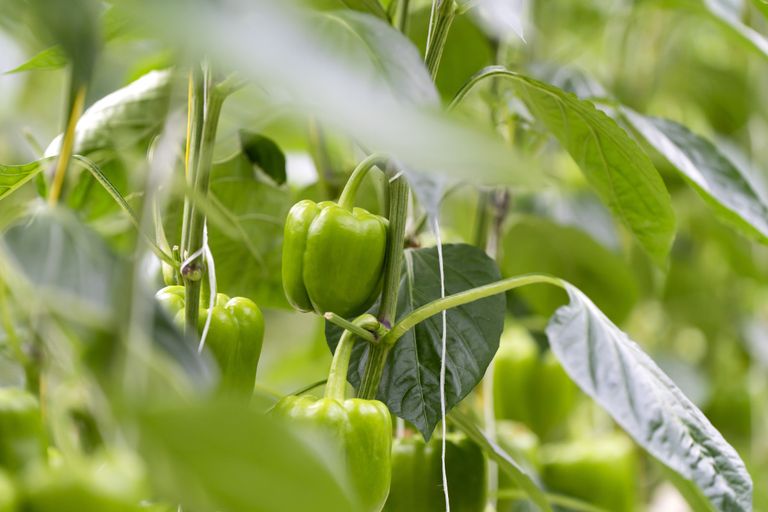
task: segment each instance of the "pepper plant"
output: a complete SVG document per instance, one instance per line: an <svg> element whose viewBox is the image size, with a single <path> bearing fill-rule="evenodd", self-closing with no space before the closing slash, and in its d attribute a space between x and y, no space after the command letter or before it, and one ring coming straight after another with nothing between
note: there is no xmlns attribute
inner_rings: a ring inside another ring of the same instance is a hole
<svg viewBox="0 0 768 512"><path fill-rule="evenodd" d="M0 185L0 511L127 511L317 511L646 510L684 499L692 510L748 511L768 508L768 494L758 483L768 478L768 449L759 434L766 424L765 285L768 280L768 199L764 186L766 116L761 81L768 54L768 12L762 2L695 1L487 0L102 1L0 0L1 95Z"/></svg>

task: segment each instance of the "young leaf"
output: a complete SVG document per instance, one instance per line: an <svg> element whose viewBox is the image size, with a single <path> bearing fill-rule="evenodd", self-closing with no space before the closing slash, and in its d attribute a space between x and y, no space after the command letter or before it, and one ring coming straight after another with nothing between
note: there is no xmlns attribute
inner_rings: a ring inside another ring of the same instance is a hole
<svg viewBox="0 0 768 512"><path fill-rule="evenodd" d="M34 70L54 70L62 68L67 65L68 61L67 57L59 46L53 46L43 50L31 58L26 62L13 69L9 70L4 74L11 74Z"/></svg>
<svg viewBox="0 0 768 512"><path fill-rule="evenodd" d="M0 165L0 200L1 200L13 193L41 172L43 168L43 162L48 160L44 159L20 165Z"/></svg>
<svg viewBox="0 0 768 512"><path fill-rule="evenodd" d="M282 151L276 143L270 139L262 135L245 130L241 130L239 134L241 147L243 152L252 163L258 166L279 185L285 184L286 179L286 161L285 156Z"/></svg>
<svg viewBox="0 0 768 512"><path fill-rule="evenodd" d="M521 96L535 117L547 127L574 159L602 199L612 211L633 233L645 250L659 265L663 266L675 233L675 220L669 195L662 180L649 158L635 141L612 119L595 107L592 103L537 80L507 71L504 75L514 79Z"/></svg>
<svg viewBox="0 0 768 512"><path fill-rule="evenodd" d="M734 450L708 420L642 349L612 323L582 292L568 283L563 283L571 303L559 309L549 322L547 333L551 347L566 371L579 386L611 415L618 424L655 458L697 486L718 511L752 511L752 481L742 461Z"/></svg>
<svg viewBox="0 0 768 512"><path fill-rule="evenodd" d="M646 140L653 147L668 160L708 203L713 206L719 216L734 225L746 234L758 238L764 243L768 243L768 205L745 174L709 141L691 132L686 127L671 121L641 115L625 107L622 112L632 125Z"/></svg>
<svg viewBox="0 0 768 512"><path fill-rule="evenodd" d="M377 397L386 403L392 412L414 424L428 440L440 418L440 398L439 379L441 360L442 315L435 315L406 333L394 346L387 362ZM446 406L448 410L461 401L479 382L498 348L499 340L503 327L505 295L499 294L447 311ZM405 256L398 301L398 317L440 297L440 286L437 248L407 250ZM466 244L443 245L446 296L498 280L500 276L495 263L480 249ZM365 364L367 347L365 343L357 343L350 363L349 378L353 385L358 386ZM332 349L336 346L340 332L339 327L326 322L326 337Z"/></svg>

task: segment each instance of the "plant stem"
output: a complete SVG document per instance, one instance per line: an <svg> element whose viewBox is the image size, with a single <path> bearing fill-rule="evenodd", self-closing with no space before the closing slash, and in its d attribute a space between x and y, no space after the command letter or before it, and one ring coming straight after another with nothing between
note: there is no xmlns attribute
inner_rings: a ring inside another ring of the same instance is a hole
<svg viewBox="0 0 768 512"><path fill-rule="evenodd" d="M197 164L199 153L205 111L204 76L201 69L197 68L189 77L189 88L187 134L187 142L185 154L185 176L187 183L190 188L194 187ZM192 208L194 199L185 194L182 222L181 242L180 247L184 258L188 257L189 232Z"/></svg>
<svg viewBox="0 0 768 512"><path fill-rule="evenodd" d="M341 401L345 398L346 385L349 362L356 337L355 333L350 330L345 330L342 334L334 354L325 389L325 397L335 399ZM371 314L363 314L353 322L355 328L376 330L380 324Z"/></svg>
<svg viewBox="0 0 768 512"><path fill-rule="evenodd" d="M81 85L77 90L72 101L61 145L48 200L51 207L57 203L62 190L65 176L71 159L75 141L77 123L83 110L86 91L85 85Z"/></svg>
<svg viewBox="0 0 768 512"><path fill-rule="evenodd" d="M419 323L444 310L459 306L530 284L549 284L563 288L565 284L561 279L543 274L531 274L501 280L493 283L454 294L431 302L413 311L400 320L385 337L382 341L382 345L392 345L410 329Z"/></svg>
<svg viewBox="0 0 768 512"><path fill-rule="evenodd" d="M479 189L478 200L476 210L476 214L474 236L474 245L482 249L485 249L488 241L489 229L490 211L489 207L492 195L492 191L485 189Z"/></svg>
<svg viewBox="0 0 768 512"><path fill-rule="evenodd" d="M356 194L359 187L366 176L369 170L375 166L383 167L387 163L388 159L383 155L375 153L362 160L353 171L343 189L338 202L339 206L347 210L351 211L353 207Z"/></svg>
<svg viewBox="0 0 768 512"><path fill-rule="evenodd" d="M409 188L405 176L399 176L390 183L389 190L389 230L385 258L386 264L384 272L384 280L381 305L379 310L378 319L387 328L391 327L395 320L403 254L409 192Z"/></svg>
<svg viewBox="0 0 768 512"><path fill-rule="evenodd" d="M379 385L391 346L381 343L370 345L365 369L357 395L359 398L371 400L376 398Z"/></svg>
<svg viewBox="0 0 768 512"><path fill-rule="evenodd" d="M456 14L456 10L454 0L440 0L430 32L430 36L428 39L425 60L426 65L433 80L436 78L445 43L452 23Z"/></svg>
<svg viewBox="0 0 768 512"><path fill-rule="evenodd" d="M210 75L206 79L207 84L205 106L197 161L193 171L193 189L207 198L210 181L214 146L219 118L226 94L213 86ZM182 271L185 284L185 315L187 329L196 329L199 313L201 282L202 275L204 268L202 254L198 254L192 261L188 261ZM189 258L203 247L205 222L205 213L194 204L191 204L189 215L189 236L187 243L185 258Z"/></svg>
<svg viewBox="0 0 768 512"><path fill-rule="evenodd" d="M344 329L353 333L366 341L373 343L377 341L376 337L369 331L355 324L332 312L326 312L323 316L328 321Z"/></svg>

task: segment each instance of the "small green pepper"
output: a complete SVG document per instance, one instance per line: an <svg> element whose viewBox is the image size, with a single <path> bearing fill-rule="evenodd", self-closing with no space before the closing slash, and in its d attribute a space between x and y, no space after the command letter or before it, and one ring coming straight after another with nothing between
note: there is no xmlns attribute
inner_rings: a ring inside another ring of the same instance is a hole
<svg viewBox="0 0 768 512"><path fill-rule="evenodd" d="M493 375L494 403L496 418L518 421L527 424L540 438L545 439L563 424L576 405L577 389L563 369L559 362L550 350L541 353L536 343L527 331L521 328L507 327L502 337L500 347L495 357Z"/></svg>
<svg viewBox="0 0 768 512"><path fill-rule="evenodd" d="M633 444L626 436L618 433L598 438L573 441L567 443L546 445L541 448L542 477L547 487L554 492L568 495L585 501L612 512L633 512L636 508L637 456Z"/></svg>
<svg viewBox="0 0 768 512"><path fill-rule="evenodd" d="M43 460L45 453L45 442L44 431L39 403L36 397L23 389L9 387L0 389L0 468L5 468L12 472L17 472L29 464Z"/></svg>
<svg viewBox="0 0 768 512"><path fill-rule="evenodd" d="M390 488L391 466L392 426L390 411L385 404L377 400L345 399L346 377L354 339L350 331L344 331L336 348L323 399L310 396L288 396L277 403L272 413L277 417L288 421L301 428L307 428L329 438L335 442L339 452L343 454L350 483L361 512L381 512ZM370 315L363 315L373 320L356 320L357 325L379 325Z"/></svg>
<svg viewBox="0 0 768 512"><path fill-rule="evenodd" d="M434 436L427 444L421 435L417 434L412 436L396 439L393 445L392 474L392 483L389 497L383 510L388 512L437 511L445 509L445 501L442 474L442 437ZM461 433L449 433L446 438L446 467L451 512L484 512L486 504L486 461L481 448Z"/></svg>
<svg viewBox="0 0 768 512"><path fill-rule="evenodd" d="M205 345L210 348L219 366L222 375L221 386L222 390L250 396L253 391L257 367L261 351L264 333L264 322L262 314L257 305L249 299L241 297L230 298L226 295L219 293L213 306L208 309L200 309L198 327L201 332L210 313L211 319ZM168 286L157 292L156 296L159 302L174 316L177 324L184 325L185 291L184 286Z"/></svg>

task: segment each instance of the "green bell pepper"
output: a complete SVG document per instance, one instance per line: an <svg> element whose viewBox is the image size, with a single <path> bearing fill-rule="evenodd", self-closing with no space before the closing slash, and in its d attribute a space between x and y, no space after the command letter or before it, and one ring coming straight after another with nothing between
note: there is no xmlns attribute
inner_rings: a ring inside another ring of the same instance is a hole
<svg viewBox="0 0 768 512"><path fill-rule="evenodd" d="M14 512L17 510L18 500L17 492L13 482L10 477L0 470L0 512Z"/></svg>
<svg viewBox="0 0 768 512"><path fill-rule="evenodd" d="M389 497L384 509L388 512L437 511L445 509L445 503L442 474L442 452L441 437L435 436L427 443L420 434L416 434L412 436L396 439L393 445L392 466L392 482ZM450 504L452 512L484 512L486 504L486 488L487 474L485 457L480 447L461 433L449 433L446 438L446 469Z"/></svg>
<svg viewBox="0 0 768 512"><path fill-rule="evenodd" d="M282 276L285 294L292 306L301 311L332 312L344 317L350 317L363 312L373 304L380 290L384 263L388 224L385 219L360 208L347 209L332 202L315 203L304 199L292 207L286 220L283 243Z"/></svg>
<svg viewBox="0 0 768 512"><path fill-rule="evenodd" d="M563 369L559 362L550 350L540 353L538 346L527 331L521 328L508 327L502 337L500 347L495 357L493 375L494 403L496 418L518 421L526 424L542 439L549 437L557 428L561 427L576 405L577 389Z"/></svg>
<svg viewBox="0 0 768 512"><path fill-rule="evenodd" d="M140 503L149 496L143 465L133 454L126 452L109 452L98 454L92 458L53 465L39 465L26 472L21 483L23 492L25 512L138 512L142 510Z"/></svg>
<svg viewBox="0 0 768 512"><path fill-rule="evenodd" d="M314 311L321 314L331 312L346 318L363 313L375 302L381 288L389 222L384 218L370 213L365 209L353 207L354 197L361 182L370 168L380 163L380 157L372 155L361 162L352 174L346 184L337 204L330 201L316 203L310 200L303 200L294 205L289 212L285 223L282 262L282 278L285 295L292 306L303 312Z"/></svg>
<svg viewBox="0 0 768 512"><path fill-rule="evenodd" d="M343 455L352 490L362 512L381 512L390 488L391 466L392 426L390 411L385 404L377 400L345 399L346 376L353 343L353 335L345 330L336 349L323 398L308 396L287 396L277 403L272 412L276 417L286 420L300 428L306 428L330 438ZM356 321L361 326L369 325L364 321ZM373 318L371 324L379 325Z"/></svg>
<svg viewBox="0 0 768 512"><path fill-rule="evenodd" d="M571 496L585 501L612 512L631 512L636 509L637 493L637 456L632 442L625 435L614 434L599 438L587 439L543 446L541 450L542 474L543 481L551 491Z"/></svg>
<svg viewBox="0 0 768 512"><path fill-rule="evenodd" d="M23 389L8 387L0 389L0 468L4 468L12 472L17 472L30 464L44 459L45 451L45 436L39 403L36 397Z"/></svg>
<svg viewBox="0 0 768 512"><path fill-rule="evenodd" d="M201 332L210 313L211 319L205 345L209 347L221 371L221 389L226 392L231 392L248 396L252 394L264 336L264 322L262 313L256 304L249 299L241 297L231 298L219 292L214 305L208 309L200 309L198 328ZM173 315L177 324L184 326L185 290L183 286L168 286L157 292L156 296L159 302Z"/></svg>

